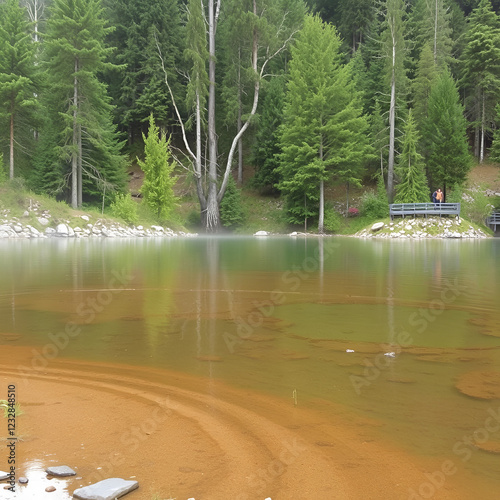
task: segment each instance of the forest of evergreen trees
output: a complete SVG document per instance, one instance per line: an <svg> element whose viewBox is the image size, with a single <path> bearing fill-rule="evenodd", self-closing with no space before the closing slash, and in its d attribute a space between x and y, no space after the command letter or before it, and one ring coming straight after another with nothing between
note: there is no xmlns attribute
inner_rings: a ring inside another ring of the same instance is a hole
<svg viewBox="0 0 500 500"><path fill-rule="evenodd" d="M428 201L430 190L440 187L447 191L463 183L474 161L500 161L500 104L500 0L210 0L0 0L0 148L7 177L23 177L30 188L65 200L75 208L87 204L109 202L126 191L128 162L141 155L149 129L170 146L179 167L188 169L198 197L203 224L209 229L220 225L220 205L234 176L241 185L245 167L256 169L250 184L259 189L282 193L289 223L301 223L308 218L316 220L322 232L325 212L324 190L327 183L342 183L347 189L370 180L383 180L389 201L413 202ZM173 186L162 173L155 175L167 187Z"/></svg>

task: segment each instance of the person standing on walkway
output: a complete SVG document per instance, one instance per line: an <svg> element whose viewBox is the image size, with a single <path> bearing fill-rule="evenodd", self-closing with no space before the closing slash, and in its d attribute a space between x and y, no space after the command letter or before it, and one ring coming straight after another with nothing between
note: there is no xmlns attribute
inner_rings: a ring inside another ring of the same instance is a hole
<svg viewBox="0 0 500 500"><path fill-rule="evenodd" d="M443 203L444 201L444 197L443 193L440 188L439 188L436 193L436 202L439 203Z"/></svg>

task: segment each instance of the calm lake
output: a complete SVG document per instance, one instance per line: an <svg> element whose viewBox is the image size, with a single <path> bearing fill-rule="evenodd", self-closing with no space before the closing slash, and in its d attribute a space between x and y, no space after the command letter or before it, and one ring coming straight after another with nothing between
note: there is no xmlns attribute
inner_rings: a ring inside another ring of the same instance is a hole
<svg viewBox="0 0 500 500"><path fill-rule="evenodd" d="M232 237L197 237L177 239L1 241L0 246L0 348L7 351L11 345L34 347L33 366L42 367L55 357L165 369L202 377L290 401L290 405L329 408L329 402L346 413L378 423L372 433L417 458L440 457L467 472L471 482L497 488L490 498L498 498L500 451L500 240L476 241L431 240L425 241L366 241L350 238Z"/></svg>

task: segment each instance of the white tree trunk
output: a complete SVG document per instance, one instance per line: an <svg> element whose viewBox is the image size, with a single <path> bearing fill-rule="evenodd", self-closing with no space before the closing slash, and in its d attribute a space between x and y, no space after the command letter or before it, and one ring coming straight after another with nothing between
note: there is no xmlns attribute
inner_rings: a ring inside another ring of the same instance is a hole
<svg viewBox="0 0 500 500"><path fill-rule="evenodd" d="M215 36L216 24L214 5L214 0L208 0L209 44L209 86L208 109L208 132L209 154L208 183L206 229L210 231L218 230L220 223L217 195L217 143L215 113Z"/></svg>
<svg viewBox="0 0 500 500"><path fill-rule="evenodd" d="M78 194L77 199L78 207L82 206L83 197L82 192L83 188L82 175L83 170L82 165L83 158L82 135L82 131L81 124L79 124L77 129L78 137L78 162L77 166L78 170Z"/></svg>
<svg viewBox="0 0 500 500"><path fill-rule="evenodd" d="M237 129L238 134L242 127L242 101L241 78L241 48L239 48L238 53L238 106ZM237 181L240 186L243 182L243 172L242 174L243 166L243 151L242 138L240 137L238 144L238 176Z"/></svg>
<svg viewBox="0 0 500 500"><path fill-rule="evenodd" d="M437 63L437 42L438 22L438 0L435 0L435 11L434 16L435 14L434 25L434 45L433 49L434 61L435 66Z"/></svg>
<svg viewBox="0 0 500 500"><path fill-rule="evenodd" d="M73 148L71 164L72 166L71 176L72 180L71 197L71 205L74 210L78 207L78 153L77 155L78 147L78 130L77 120L78 116L77 112L78 94L78 82L77 78L78 64L78 60L75 58L74 71L75 69L74 82L73 109L73 135L72 142Z"/></svg>
<svg viewBox="0 0 500 500"><path fill-rule="evenodd" d="M13 110L11 110L10 119L10 132L9 159L9 178L12 180L14 177L14 114Z"/></svg>
<svg viewBox="0 0 500 500"><path fill-rule="evenodd" d="M392 203L393 197L394 169L395 141L395 107L396 95L395 74L395 70L394 66L392 71L391 86L391 94L389 114L390 136L389 138L390 142L389 147L388 170L388 174L387 187L388 193L389 203Z"/></svg>
<svg viewBox="0 0 500 500"><path fill-rule="evenodd" d="M320 189L319 210L318 231L318 233L323 234L324 232L324 181L322 178L320 181Z"/></svg>
<svg viewBox="0 0 500 500"><path fill-rule="evenodd" d="M318 231L321 235L324 231L324 181L322 178L320 181L319 205L319 214L318 227ZM321 136L320 140L320 144L319 157L322 162L323 160L323 140Z"/></svg>
<svg viewBox="0 0 500 500"><path fill-rule="evenodd" d="M480 148L480 152L479 163L483 163L484 158L484 154L485 132L485 98L484 91L482 95L481 117L481 127Z"/></svg>

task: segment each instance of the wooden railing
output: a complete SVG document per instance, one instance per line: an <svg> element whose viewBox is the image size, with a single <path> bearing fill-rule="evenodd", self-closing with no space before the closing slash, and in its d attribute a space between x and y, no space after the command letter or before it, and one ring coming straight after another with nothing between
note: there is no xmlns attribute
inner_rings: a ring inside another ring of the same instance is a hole
<svg viewBox="0 0 500 500"><path fill-rule="evenodd" d="M497 226L500 226L500 212L494 212L493 214L489 216L486 220L486 225L489 225L496 233L497 229Z"/></svg>
<svg viewBox="0 0 500 500"><path fill-rule="evenodd" d="M429 215L438 215L440 216L445 215L460 216L460 203L411 203L389 204L391 220L395 216L400 216L404 217L408 215L412 216L423 215L426 217Z"/></svg>

